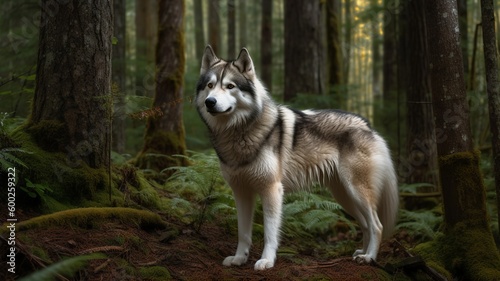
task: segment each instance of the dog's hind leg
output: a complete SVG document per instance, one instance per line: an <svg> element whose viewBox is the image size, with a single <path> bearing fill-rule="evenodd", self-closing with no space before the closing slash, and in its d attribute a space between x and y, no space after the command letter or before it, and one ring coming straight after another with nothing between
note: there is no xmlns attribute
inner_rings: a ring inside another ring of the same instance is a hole
<svg viewBox="0 0 500 281"><path fill-rule="evenodd" d="M376 211L376 205L375 201L377 197L376 192L373 188L368 185L368 182L359 182L355 185L349 172L343 172L340 186L334 186L330 183L330 188L336 199L347 212L356 219L360 226L363 236L363 248L355 251L352 258L360 263L369 263L376 260L380 243L382 238L382 227Z"/></svg>
<svg viewBox="0 0 500 281"><path fill-rule="evenodd" d="M281 223L281 219L283 196L283 186L279 181L269 188L263 190L260 194L263 206L264 220L264 238L265 246L261 258L256 263L254 267L255 270L262 270L273 267L276 259L276 253L279 243L279 234Z"/></svg>
<svg viewBox="0 0 500 281"><path fill-rule="evenodd" d="M246 190L237 189L233 189L233 192L237 209L238 227L238 244L235 256L229 256L224 259L223 264L225 266L237 265L241 265L247 262L250 248L252 243L252 231L253 217L255 201L255 195L252 191Z"/></svg>

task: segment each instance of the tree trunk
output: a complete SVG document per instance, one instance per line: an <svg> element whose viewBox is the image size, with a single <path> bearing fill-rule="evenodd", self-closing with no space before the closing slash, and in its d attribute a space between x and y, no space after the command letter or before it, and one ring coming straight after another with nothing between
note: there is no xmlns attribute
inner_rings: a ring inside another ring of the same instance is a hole
<svg viewBox="0 0 500 281"><path fill-rule="evenodd" d="M381 90L381 75L382 57L380 51L380 42L381 44L380 34L379 30L380 30L378 15L377 13L372 15L370 25L371 23L372 41L372 49L371 47L372 55L372 93L375 100L379 100L382 96ZM374 9L379 10L378 4L378 0L371 0L371 8Z"/></svg>
<svg viewBox="0 0 500 281"><path fill-rule="evenodd" d="M497 204L498 218L500 221L500 131L500 86L498 66L497 48L496 44L495 23L494 5L492 0L481 0L481 9L482 21L483 39L485 66L489 109L490 129L492 136L493 159L496 191L497 195Z"/></svg>
<svg viewBox="0 0 500 281"><path fill-rule="evenodd" d="M323 51L320 24L320 6L319 1L297 0L287 0L285 3L285 83L284 100L289 101L295 98L299 94L322 94L322 88L324 74L323 63L320 59Z"/></svg>
<svg viewBox="0 0 500 281"><path fill-rule="evenodd" d="M500 274L500 257L490 229L486 210L485 193L481 172L479 168L479 155L473 149L462 59L461 53L455 0L424 0L429 52L429 72L431 79L431 86L433 106L436 128L437 149L439 158L439 167L444 209L444 235L436 238L433 242L419 245L416 250L426 258L434 260L439 265L449 270L453 275L465 280L496 280Z"/></svg>
<svg viewBox="0 0 500 281"><path fill-rule="evenodd" d="M194 0L194 7L195 33L196 55L199 62L198 65L201 65L201 62L206 43L205 40L204 30L204 26L203 5L202 0Z"/></svg>
<svg viewBox="0 0 500 281"><path fill-rule="evenodd" d="M125 150L125 120L126 114L125 106L126 84L126 60L125 56L126 50L126 0L113 0L114 22L114 35L118 42L113 46L112 59L113 63L112 68L112 89L114 109L112 131L112 149L119 153L123 153Z"/></svg>
<svg viewBox="0 0 500 281"><path fill-rule="evenodd" d="M239 13L238 17L239 29L239 44L240 44L239 48L248 47L247 44L247 18L246 1L248 0L240 0L239 3Z"/></svg>
<svg viewBox="0 0 500 281"><path fill-rule="evenodd" d="M221 42L220 35L220 17L219 12L220 14L219 5L219 0L210 0L209 3L209 43L212 47L215 53L220 53L220 40Z"/></svg>
<svg viewBox="0 0 500 281"><path fill-rule="evenodd" d="M227 21L228 29L228 34L227 38L228 42L228 58L233 59L235 59L236 53L236 48L235 44L236 36L236 28L235 7L235 0L227 0L228 22Z"/></svg>
<svg viewBox="0 0 500 281"><path fill-rule="evenodd" d="M467 26L468 28L467 13L467 0L457 0L458 15L459 19L460 40L460 44L462 52L464 69L464 73L465 81L468 81L469 66L468 59L468 33Z"/></svg>
<svg viewBox="0 0 500 281"><path fill-rule="evenodd" d="M393 0L383 0L384 7L383 24L383 53L382 70L383 74L382 83L382 100L375 105L378 107L375 114L379 116L375 121L375 125L386 138L390 146L394 149L396 148L396 134L398 126L398 118L394 118L397 112L398 100L397 102L398 86L398 39L403 38L398 35L398 17L394 10L396 6Z"/></svg>
<svg viewBox="0 0 500 281"><path fill-rule="evenodd" d="M342 62L342 54L340 38L341 34L340 29L340 21L341 7L340 0L328 0L326 3L326 17L327 39L328 61L329 70L328 75L329 92L334 95L336 107L339 108L343 108L342 103L343 97L340 88L343 83Z"/></svg>
<svg viewBox="0 0 500 281"><path fill-rule="evenodd" d="M273 59L272 44L272 21L273 1L267 0L262 0L262 14L261 37L261 75L260 75L264 84L268 91L272 92L272 80L273 64L272 57Z"/></svg>
<svg viewBox="0 0 500 281"><path fill-rule="evenodd" d="M352 17L351 4L351 0L345 0L345 24L344 43L344 47L343 52L344 56L343 65L344 70L343 73L344 85L348 85L349 81L350 65L351 47L352 39Z"/></svg>
<svg viewBox="0 0 500 281"><path fill-rule="evenodd" d="M157 38L157 0L136 0L136 14L135 18L136 30L136 67L135 71L136 83L136 94L140 96L145 96L152 97L155 89L154 78L155 69L154 71L155 49Z"/></svg>
<svg viewBox="0 0 500 281"><path fill-rule="evenodd" d="M183 83L185 68L184 18L185 0L177 0L173 1L159 1L159 28L156 62L156 91L152 109L147 124L144 147L137 160L138 167L160 171L168 167L181 165L185 164L185 160L181 158L174 158L173 155L185 154L186 147L185 142L185 133L182 119L183 91ZM164 154L166 157L159 156Z"/></svg>
<svg viewBox="0 0 500 281"><path fill-rule="evenodd" d="M437 177L438 166L437 168L435 130L434 126L430 87L430 83L427 68L429 64L425 22L425 12L422 4L411 0L408 4L408 43L406 48L408 56L407 61L407 65L412 65L407 70L407 139L407 148L408 156L406 166L404 173L406 183L429 183L435 186L435 188L425 188L418 191L437 191L438 182Z"/></svg>
<svg viewBox="0 0 500 281"><path fill-rule="evenodd" d="M109 156L111 100L110 94L112 37L113 31L112 6L111 1L105 0L95 2L74 0L58 5L58 12L54 14L41 13L36 84L32 113L28 121L27 130L42 148L48 151L66 153L69 167L78 167L84 162L93 168L109 167ZM42 5L47 5L46 1L42 1Z"/></svg>

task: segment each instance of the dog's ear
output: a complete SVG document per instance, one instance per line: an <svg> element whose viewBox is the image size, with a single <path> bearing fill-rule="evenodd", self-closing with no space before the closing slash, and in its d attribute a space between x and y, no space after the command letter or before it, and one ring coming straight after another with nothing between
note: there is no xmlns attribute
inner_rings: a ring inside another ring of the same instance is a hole
<svg viewBox="0 0 500 281"><path fill-rule="evenodd" d="M215 62L219 61L219 58L215 55L214 51L210 45L207 45L205 49L204 54L202 60L201 68L200 70L200 74L204 74Z"/></svg>
<svg viewBox="0 0 500 281"><path fill-rule="evenodd" d="M243 48L240 52L238 57L233 63L241 73L245 73L249 75L255 75L254 66L253 62L247 49Z"/></svg>

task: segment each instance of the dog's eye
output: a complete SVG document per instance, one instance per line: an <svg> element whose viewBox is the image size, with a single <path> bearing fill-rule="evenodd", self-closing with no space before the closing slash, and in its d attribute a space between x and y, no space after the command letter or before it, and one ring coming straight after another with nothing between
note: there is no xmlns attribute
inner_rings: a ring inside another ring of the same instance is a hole
<svg viewBox="0 0 500 281"><path fill-rule="evenodd" d="M207 86L208 88L212 89L213 88L213 84L212 83L208 83Z"/></svg>
<svg viewBox="0 0 500 281"><path fill-rule="evenodd" d="M228 89L232 89L236 86L233 84L228 84L227 87Z"/></svg>

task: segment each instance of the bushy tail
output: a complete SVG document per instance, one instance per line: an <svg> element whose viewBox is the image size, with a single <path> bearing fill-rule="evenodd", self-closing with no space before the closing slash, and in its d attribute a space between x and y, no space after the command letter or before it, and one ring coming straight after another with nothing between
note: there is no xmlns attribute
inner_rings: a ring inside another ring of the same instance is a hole
<svg viewBox="0 0 500 281"><path fill-rule="evenodd" d="M383 238L388 238L392 236L397 219L399 204L399 196L397 180L396 174L392 162L386 168L385 172L386 176L382 190L381 196L378 207L378 215L383 227Z"/></svg>

